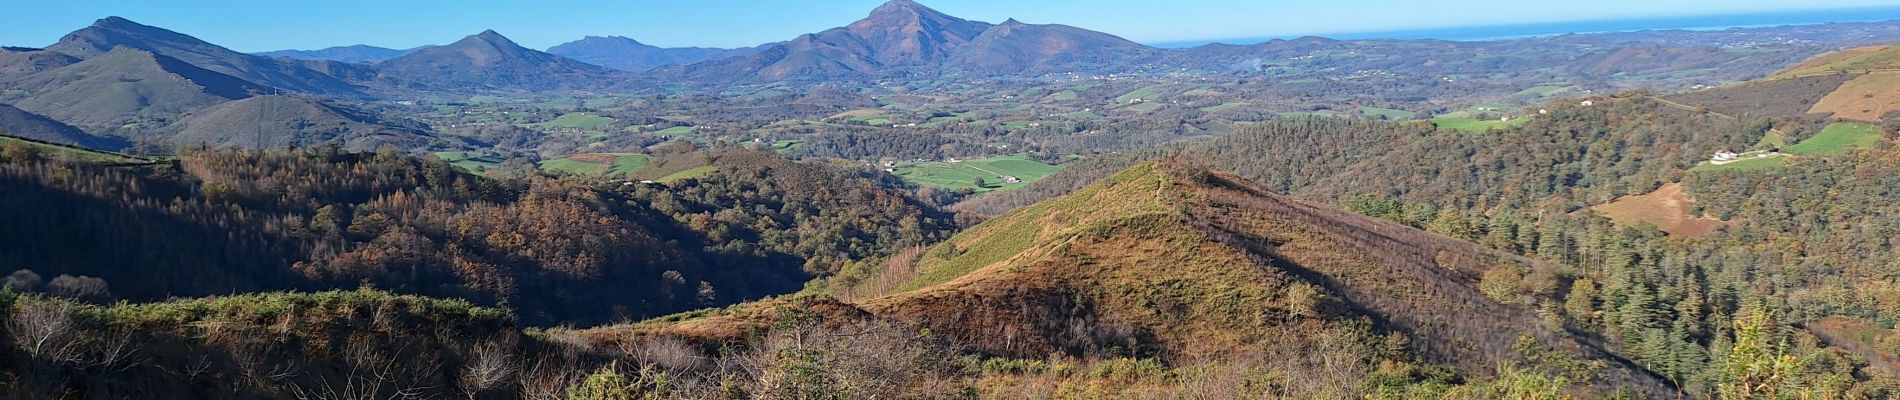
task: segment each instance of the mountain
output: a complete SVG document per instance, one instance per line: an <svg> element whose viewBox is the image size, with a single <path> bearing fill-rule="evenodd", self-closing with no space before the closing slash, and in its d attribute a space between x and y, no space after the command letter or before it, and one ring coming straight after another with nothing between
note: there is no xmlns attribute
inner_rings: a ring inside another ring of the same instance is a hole
<svg viewBox="0 0 1900 400"><path fill-rule="evenodd" d="M589 36L582 39L548 48L547 53L565 57L596 65L632 72L642 72L665 66L681 65L748 55L759 51L760 47L732 49L688 47L684 48L663 48L645 44L629 38L614 36L605 37Z"/></svg>
<svg viewBox="0 0 1900 400"><path fill-rule="evenodd" d="M393 80L404 86L440 90L495 89L522 90L569 90L607 87L629 78L625 73L559 56L522 47L491 29L463 39L452 44L420 50L407 55L374 64L383 78Z"/></svg>
<svg viewBox="0 0 1900 400"><path fill-rule="evenodd" d="M299 60L325 60L349 63L373 63L398 57L433 46L426 46L403 50L392 49L365 45L352 45L333 47L317 50L284 50L254 53L254 55L273 58L287 58Z"/></svg>
<svg viewBox="0 0 1900 400"><path fill-rule="evenodd" d="M183 61L148 51L119 46L107 53L92 56L76 64L31 75L8 85L10 89L20 91L19 98L8 97L6 101L19 108L95 131L116 129L125 124L166 121L183 113L264 92L269 89L244 80L202 68Z"/></svg>
<svg viewBox="0 0 1900 400"><path fill-rule="evenodd" d="M910 0L893 0L873 10L868 17L845 26L802 36L763 49L749 56L706 62L668 70L671 74L698 81L719 82L795 79L866 79L887 76L957 72L984 74L1017 74L1022 72L1088 70L1094 66L1123 64L1160 51L1106 34L1060 25L1030 25L1011 20L1002 25L966 20L944 14Z"/></svg>
<svg viewBox="0 0 1900 400"><path fill-rule="evenodd" d="M123 140L104 138L92 135L66 124L4 104L0 104L0 134L37 140L45 142L71 145L93 149L116 150L126 146Z"/></svg>
<svg viewBox="0 0 1900 400"><path fill-rule="evenodd" d="M1089 66L1108 66L1135 61L1159 55L1162 51L1111 35L1064 25L1038 25L1026 24L1010 19L985 31L957 52L949 63L954 68L984 73L1063 72L1074 70L1090 70Z"/></svg>
<svg viewBox="0 0 1900 400"><path fill-rule="evenodd" d="M89 27L70 33L46 49L80 58L90 58L104 54L122 46L148 51L187 62L202 68L278 89L339 96L362 96L359 88L340 79L304 68L297 64L233 51L180 33L140 24L117 16L99 20Z"/></svg>
<svg viewBox="0 0 1900 400"><path fill-rule="evenodd" d="M173 145L207 144L217 147L232 146L251 149L276 148L307 148L330 143L340 144L345 150L372 151L386 145L408 150L427 149L438 141L428 133L417 129L393 127L380 122L374 114L302 96L266 95L227 102L195 112L177 123L178 132L170 138Z"/></svg>

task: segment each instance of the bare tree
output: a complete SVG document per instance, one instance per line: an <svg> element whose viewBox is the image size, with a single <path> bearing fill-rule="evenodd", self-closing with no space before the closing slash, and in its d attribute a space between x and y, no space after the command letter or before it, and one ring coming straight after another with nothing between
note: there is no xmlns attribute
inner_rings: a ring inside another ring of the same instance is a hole
<svg viewBox="0 0 1900 400"><path fill-rule="evenodd" d="M16 346L26 353L37 359L58 362L76 361L79 339L76 325L66 304L55 301L25 301L18 305L5 325Z"/></svg>
<svg viewBox="0 0 1900 400"><path fill-rule="evenodd" d="M517 368L514 351L514 342L511 337L501 337L483 341L469 350L467 362L461 374L462 388L471 400L480 393L500 387L513 378Z"/></svg>

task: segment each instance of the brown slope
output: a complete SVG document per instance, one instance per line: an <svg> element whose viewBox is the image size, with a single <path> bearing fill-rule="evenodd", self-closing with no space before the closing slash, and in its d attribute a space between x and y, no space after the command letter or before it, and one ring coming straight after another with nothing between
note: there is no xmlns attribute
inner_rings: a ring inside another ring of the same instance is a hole
<svg viewBox="0 0 1900 400"><path fill-rule="evenodd" d="M1370 317L1380 328L1409 335L1415 354L1481 376L1503 362L1526 362L1509 349L1521 337L1532 337L1582 358L1605 358L1607 354L1567 334L1542 328L1528 308L1493 301L1474 289L1479 273L1494 268L1536 268L1530 261L1438 235L1273 194L1230 175L1209 172L1167 160L1135 167L1086 190L1051 202L1085 206L1068 212L1036 206L984 223L925 255L920 268L928 281L933 269L957 268L960 258L977 257L977 269L948 281L864 303L873 313L917 321L988 351L1011 354L1062 349L1064 321L1082 320L1119 328L1149 342L1162 354L1192 358L1236 352L1300 322L1284 316L1288 287L1312 284L1342 301L1333 318ZM1600 389L1627 386L1662 394L1665 386L1640 370L1612 360L1595 385ZM1038 227L1034 245L1001 259L987 256L998 239L1014 242L1012 224ZM949 255L941 264L929 260Z"/></svg>
<svg viewBox="0 0 1900 400"><path fill-rule="evenodd" d="M1519 340L1531 339L1576 359L1604 361L1603 368L1576 389L1597 396L1623 387L1651 395L1669 393L1663 383L1577 337L1545 328L1527 307L1496 302L1475 290L1478 275L1493 268L1538 269L1531 261L1381 220L1317 206L1267 192L1243 180L1165 160L1136 166L1084 189L987 221L876 277L830 290L863 299L849 308L821 298L804 300L833 317L870 316L919 324L969 350L986 355L1039 358L1055 354L1134 354L1179 362L1283 351L1278 357L1305 360L1337 356L1318 349L1335 349L1319 337L1331 327L1368 320L1377 333L1410 339L1398 355L1360 347L1337 351L1425 361L1451 366L1467 376L1483 377L1505 362L1542 367L1512 348ZM608 340L655 335L678 336L707 341L732 341L772 324L784 300L733 308L698 317L594 330L589 334ZM1295 377L1310 371L1281 371Z"/></svg>

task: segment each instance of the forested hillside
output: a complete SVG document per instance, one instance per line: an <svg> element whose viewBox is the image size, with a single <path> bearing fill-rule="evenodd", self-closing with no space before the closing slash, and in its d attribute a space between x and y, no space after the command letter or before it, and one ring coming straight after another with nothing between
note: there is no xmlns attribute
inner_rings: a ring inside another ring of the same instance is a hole
<svg viewBox="0 0 1900 400"><path fill-rule="evenodd" d="M438 160L383 153L344 153L331 150L252 152L197 149L176 162L136 167L115 167L48 160L19 160L0 165L7 241L0 243L0 263L48 277L71 276L100 281L100 299L146 300L272 290L374 287L398 292L470 299L482 304L507 304L530 323L596 323L614 319L635 319L795 291L811 276L906 245L925 243L951 229L946 215L881 183L827 166L793 162L730 148L712 157L732 160L723 171L666 186L627 188L617 182L601 186L532 177L497 180L466 175Z"/></svg>
<svg viewBox="0 0 1900 400"><path fill-rule="evenodd" d="M1174 146L1079 164L1024 191L980 196L957 207L975 214L989 213L1059 192L1133 161L1173 154L1224 168L1300 197L1342 205L1356 211L1565 265L1563 283L1543 287L1518 274L1486 275L1484 287L1517 288L1539 294L1526 298L1544 317L1603 338L1615 351L1694 394L1710 395L1720 390L1729 349L1740 339L1734 320L1756 309L1769 323L1761 335L1791 355L1788 385L1821 392L1873 396L1893 390L1894 378L1868 362L1883 356L1845 351L1851 343L1825 342L1802 326L1832 314L1887 321L1893 277L1884 271L1898 250L1887 240L1894 228L1875 216L1885 212L1894 160L1890 145L1838 155L1808 154L1793 156L1782 167L1723 171L1694 168L1716 150L1747 148L1771 135L1793 143L1815 137L1823 121L1798 117L1738 119L1678 109L1639 96L1582 106L1558 103L1522 126L1478 132L1435 130L1426 125L1306 121L1271 124L1205 143ZM1671 237L1651 226L1618 225L1587 208L1677 182L1686 185L1696 213L1726 220L1725 229L1706 237ZM1310 125L1314 128L1284 129L1285 124Z"/></svg>

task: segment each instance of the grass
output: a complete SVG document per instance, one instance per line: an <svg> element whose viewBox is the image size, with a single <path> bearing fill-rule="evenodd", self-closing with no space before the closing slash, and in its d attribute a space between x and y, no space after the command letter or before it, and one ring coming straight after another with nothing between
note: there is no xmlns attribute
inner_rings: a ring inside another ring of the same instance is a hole
<svg viewBox="0 0 1900 400"><path fill-rule="evenodd" d="M1079 94L1074 90L1064 90L1053 94L1045 98L1046 101L1071 101L1079 99Z"/></svg>
<svg viewBox="0 0 1900 400"><path fill-rule="evenodd" d="M653 132L658 135L679 136L689 135L693 134L697 130L693 127L687 126L676 126Z"/></svg>
<svg viewBox="0 0 1900 400"><path fill-rule="evenodd" d="M553 120L540 124L544 126L560 127L589 130L598 130L603 129L617 122L615 119L598 115L593 113L583 112L569 113L560 116Z"/></svg>
<svg viewBox="0 0 1900 400"><path fill-rule="evenodd" d="M0 137L0 147L10 142L19 141L37 147L48 157L78 161L114 164L146 163L155 161L152 159L132 156L116 153L100 151L76 147L36 142L29 140L21 140L8 137Z"/></svg>
<svg viewBox="0 0 1900 400"><path fill-rule="evenodd" d="M1403 110L1373 107L1361 107L1361 112L1366 115L1372 117L1382 117L1386 119L1392 119L1396 120L1403 119L1410 119L1416 117L1416 113Z"/></svg>
<svg viewBox="0 0 1900 400"><path fill-rule="evenodd" d="M454 166L476 174L482 174L486 169L499 166L504 161L501 157L490 155L485 155L475 152L455 151L434 152L432 154Z"/></svg>
<svg viewBox="0 0 1900 400"><path fill-rule="evenodd" d="M1878 127L1872 124L1858 123L1836 123L1828 126L1813 137L1802 141L1785 149L1786 152L1796 154L1841 154L1853 149L1870 148L1880 141L1883 135Z"/></svg>
<svg viewBox="0 0 1900 400"><path fill-rule="evenodd" d="M985 192L1020 188L1059 171L1063 167L1030 160L1024 155L1018 154L963 161L959 163L939 162L928 162L896 167L893 173L906 181L917 184L953 189L968 189L978 192ZM1006 183L1004 176L1014 176L1022 180L1017 183ZM978 187L975 182L979 178L985 180L985 186Z"/></svg>
<svg viewBox="0 0 1900 400"><path fill-rule="evenodd" d="M1788 157L1783 156L1779 157L1757 158L1745 159L1720 165L1709 163L1702 164L1690 169L1693 172L1750 171L1754 171L1775 168L1779 167L1785 164Z"/></svg>
<svg viewBox="0 0 1900 400"><path fill-rule="evenodd" d="M1517 118L1510 121L1486 120L1464 117L1442 117L1432 119L1433 124L1440 128L1468 132L1481 132L1496 129L1513 127L1521 125L1529 120L1525 118Z"/></svg>
<svg viewBox="0 0 1900 400"><path fill-rule="evenodd" d="M694 179L703 177L711 174L717 171L717 167L713 166L703 166L681 171L654 180L663 183L670 183L686 179Z"/></svg>
<svg viewBox="0 0 1900 400"><path fill-rule="evenodd" d="M1119 173L1072 194L1024 208L982 223L931 249L923 257L922 274L898 290L905 291L932 286L966 275L980 268L1000 262L1027 251L1044 239L1077 229L1090 220L1153 213L1166 209L1153 195L1164 187L1164 182L1156 177L1153 164L1144 164Z"/></svg>
<svg viewBox="0 0 1900 400"><path fill-rule="evenodd" d="M543 170L564 172L571 174L593 176L623 177L643 167L653 159L651 155L634 154L592 153L571 156L564 158L544 161L539 165Z"/></svg>
<svg viewBox="0 0 1900 400"><path fill-rule="evenodd" d="M1146 101L1155 101L1159 95L1160 86L1152 86L1143 88L1121 95L1114 99L1117 104L1127 104L1131 101L1138 99Z"/></svg>

